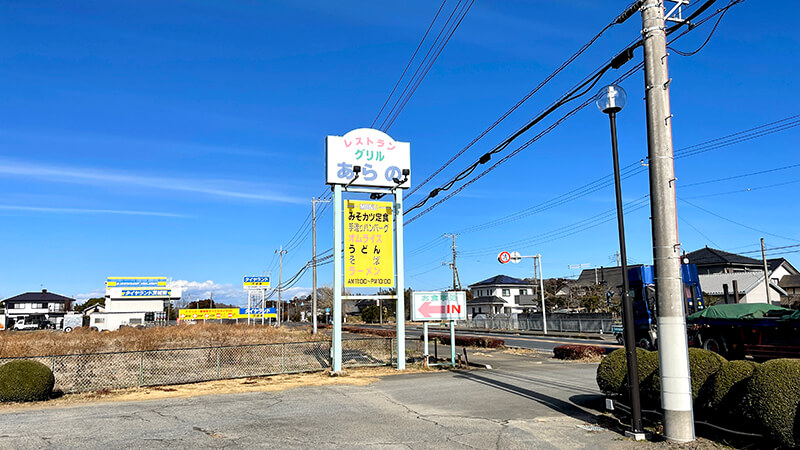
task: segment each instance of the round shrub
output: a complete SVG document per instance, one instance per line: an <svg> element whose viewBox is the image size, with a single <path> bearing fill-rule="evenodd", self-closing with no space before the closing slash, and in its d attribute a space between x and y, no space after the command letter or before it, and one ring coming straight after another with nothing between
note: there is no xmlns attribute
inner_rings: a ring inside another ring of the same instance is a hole
<svg viewBox="0 0 800 450"><path fill-rule="evenodd" d="M740 417L747 416L748 410L746 403L747 384L759 364L751 361L737 360L725 363L720 370L716 372L709 382L708 401L707 405L710 409L724 414L729 417Z"/></svg>
<svg viewBox="0 0 800 450"><path fill-rule="evenodd" d="M0 401L9 402L19 402L47 400L51 396L54 384L54 377L52 371L45 365L37 361L25 360L15 360L0 366Z"/></svg>
<svg viewBox="0 0 800 450"><path fill-rule="evenodd" d="M708 381L727 361L721 356L713 352L696 348L688 348L692 395L693 401L698 405L702 405L707 403ZM660 393L661 389L659 372L656 370L653 375L646 379L642 386L642 396L652 402L660 402ZM658 352L653 352L658 359Z"/></svg>
<svg viewBox="0 0 800 450"><path fill-rule="evenodd" d="M747 397L752 410L763 430L787 447L800 446L800 424L797 416L800 405L800 360L790 359L775 359L763 363L755 371L747 386Z"/></svg>
<svg viewBox="0 0 800 450"><path fill-rule="evenodd" d="M627 357L625 349L617 349L604 357L597 369L596 381L600 390L608 395L621 395L626 396L628 388L627 379ZM641 348L637 348L637 363L640 386L644 379L650 376L658 367L658 363L657 358L653 359L654 352L647 351Z"/></svg>

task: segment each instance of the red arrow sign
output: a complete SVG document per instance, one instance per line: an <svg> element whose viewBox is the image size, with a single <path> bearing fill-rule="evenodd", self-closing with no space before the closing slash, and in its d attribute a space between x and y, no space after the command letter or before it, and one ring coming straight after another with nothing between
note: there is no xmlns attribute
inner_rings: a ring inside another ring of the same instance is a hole
<svg viewBox="0 0 800 450"><path fill-rule="evenodd" d="M443 304L438 304L434 306L431 306L431 302L426 301L421 304L418 310L423 316L427 318L431 317L431 314L435 314L444 315L447 311L447 305Z"/></svg>

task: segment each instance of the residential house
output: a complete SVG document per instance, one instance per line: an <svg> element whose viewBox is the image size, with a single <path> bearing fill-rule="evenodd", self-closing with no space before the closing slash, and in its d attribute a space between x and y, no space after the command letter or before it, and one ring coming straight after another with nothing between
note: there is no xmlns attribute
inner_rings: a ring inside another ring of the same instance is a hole
<svg viewBox="0 0 800 450"><path fill-rule="evenodd" d="M786 291L787 295L785 303L782 298L782 305L788 307L797 307L800 303L800 275L795 274L793 275L784 275L779 282L779 286Z"/></svg>
<svg viewBox="0 0 800 450"><path fill-rule="evenodd" d="M40 292L27 292L4 300L5 309L4 314L4 322L9 329L12 326L14 321L21 318L35 317L47 319L58 328L60 328L66 313L71 311L74 299L69 297L49 292L45 289Z"/></svg>
<svg viewBox="0 0 800 450"><path fill-rule="evenodd" d="M754 271L746 272L738 272L703 274L699 275L700 283L704 295L710 295L722 297L721 303L735 303L738 296L738 303L767 303L765 279L763 270L759 272ZM769 283L770 291L770 303L779 305L781 298L787 297L787 292L776 283ZM727 292L728 298L724 298Z"/></svg>
<svg viewBox="0 0 800 450"><path fill-rule="evenodd" d="M473 316L480 314L486 314L490 315L520 313L535 310L538 306L536 301L537 285L528 281L503 275L498 275L468 286L473 298L467 301L468 315Z"/></svg>

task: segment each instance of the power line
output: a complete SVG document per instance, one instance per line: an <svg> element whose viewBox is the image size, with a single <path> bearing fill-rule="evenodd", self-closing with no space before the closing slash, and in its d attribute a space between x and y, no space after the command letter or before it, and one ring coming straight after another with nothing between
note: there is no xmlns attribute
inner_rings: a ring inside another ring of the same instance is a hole
<svg viewBox="0 0 800 450"><path fill-rule="evenodd" d="M751 230L768 235L791 241L800 242L800 240L771 233L769 232L752 227L725 217L693 203L683 198L678 197L678 199L687 204L728 222L732 223Z"/></svg>
<svg viewBox="0 0 800 450"><path fill-rule="evenodd" d="M596 71L571 91L538 116L488 153L484 154L481 158L442 186L431 191L427 197L405 211L404 215L422 206L431 198L435 197L441 190L449 190L454 184L470 175L479 165L488 162L492 155L505 149L511 142L555 110L572 100L580 97L593 88L605 72L612 68L619 68L633 57L633 51L643 42L637 39L634 44L627 47L604 66ZM422 212L408 220L406 224L411 223L434 208L455 195L468 185L479 179L497 166L528 146L562 122L590 103L592 98L568 113L550 127L485 171L463 185L446 197ZM701 25L714 16L738 3L738 0L733 0L730 4L695 24L692 29ZM715 1L710 0L686 19L690 19L701 13ZM639 64L635 68L619 78L614 83L622 81L637 71L643 64ZM667 30L667 35L677 30L683 24L679 24ZM672 40L670 43L685 35L685 32ZM590 86L585 90L579 93L586 85Z"/></svg>
<svg viewBox="0 0 800 450"><path fill-rule="evenodd" d="M642 2L637 1L627 8L625 12L616 18L576 51L555 70L546 77L535 87L524 96L514 105L497 119L493 123L430 175L421 183L411 189L407 196L410 196L441 172L510 115L548 83L582 54L613 25L623 23L629 16L625 15L632 8L639 5Z"/></svg>
<svg viewBox="0 0 800 450"><path fill-rule="evenodd" d="M381 131L388 131L391 126L394 122L430 69L464 18L474 2L474 0L469 0L469 5L465 2L460 11L456 13L463 0L459 0L420 64L415 71L407 85L394 105L385 118L380 127ZM449 28L446 38L442 41L440 41L441 36ZM432 58L428 58L434 49L437 49ZM422 73L418 76L420 69L425 68ZM457 17L457 20L452 20Z"/></svg>
<svg viewBox="0 0 800 450"><path fill-rule="evenodd" d="M444 0L440 6L422 38L400 76L380 110L370 126L370 128L373 128L383 112L389 101L391 99L400 83L404 79L405 75L433 26L442 10L447 0Z"/></svg>

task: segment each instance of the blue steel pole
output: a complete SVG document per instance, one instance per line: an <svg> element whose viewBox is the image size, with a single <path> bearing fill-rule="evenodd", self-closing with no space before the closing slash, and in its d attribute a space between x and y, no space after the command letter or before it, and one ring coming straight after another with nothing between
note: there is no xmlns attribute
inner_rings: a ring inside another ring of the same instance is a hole
<svg viewBox="0 0 800 450"><path fill-rule="evenodd" d="M342 190L342 185L335 185L333 201L334 203L334 237L333 254L334 258L333 295L333 321L332 344L332 372L337 373L342 370L342 294L343 273L342 248L343 207Z"/></svg>
<svg viewBox="0 0 800 450"><path fill-rule="evenodd" d="M396 320L397 324L396 328L397 340L397 370L405 370L406 363L405 358L405 315L404 286L404 267L403 244L403 193L402 189L395 189L394 194L395 206L394 210L395 226L395 239L396 285L396 292L397 296L396 305Z"/></svg>

